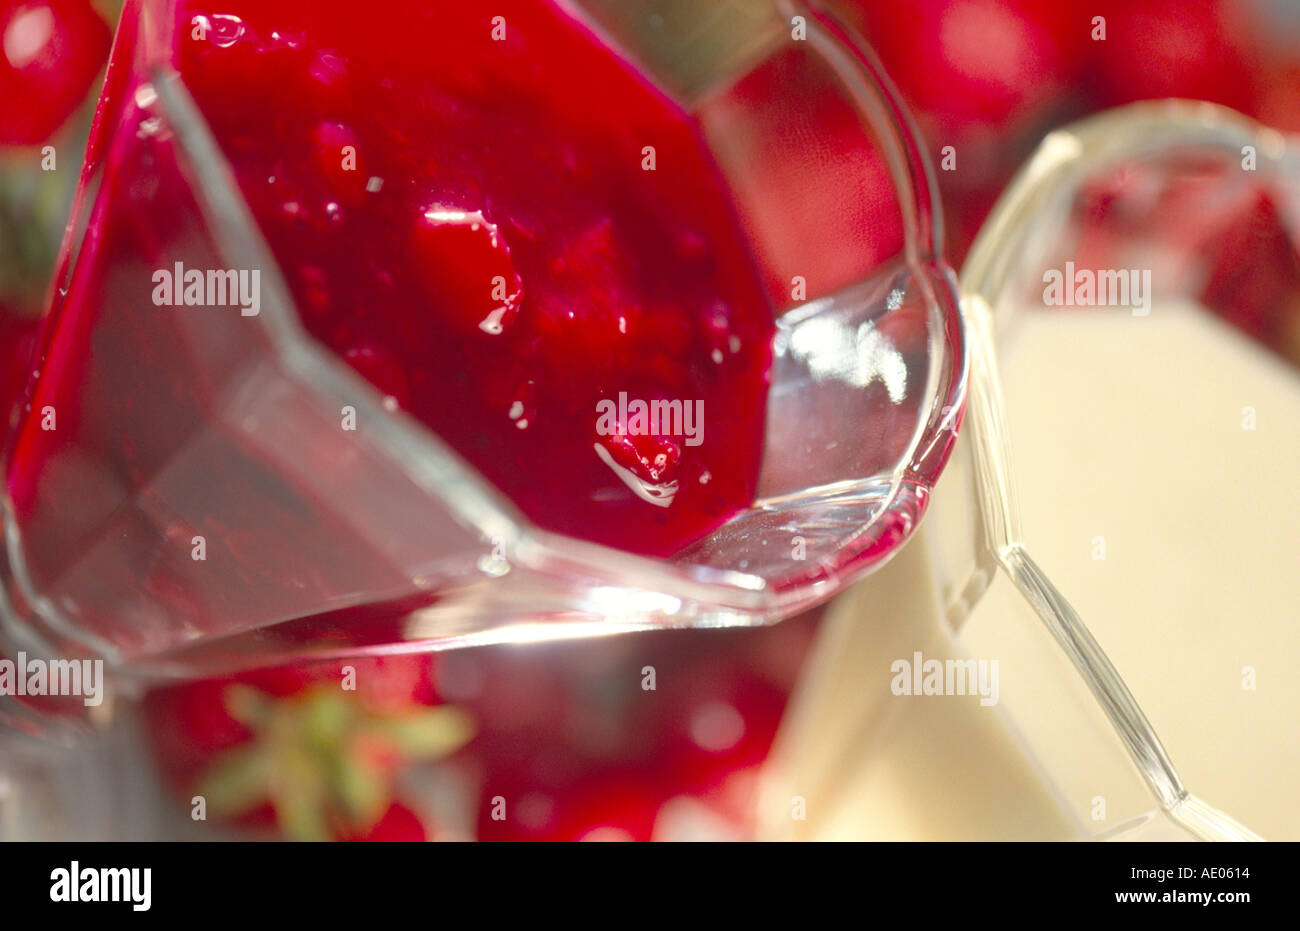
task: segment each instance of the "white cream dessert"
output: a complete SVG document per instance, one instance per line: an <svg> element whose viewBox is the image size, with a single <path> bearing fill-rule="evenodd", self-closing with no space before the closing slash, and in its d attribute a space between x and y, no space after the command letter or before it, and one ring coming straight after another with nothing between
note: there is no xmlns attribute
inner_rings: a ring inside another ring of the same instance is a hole
<svg viewBox="0 0 1300 931"><path fill-rule="evenodd" d="M999 350L1025 545L1081 616L1134 693L1190 791L1269 839L1300 839L1300 810L1289 798L1300 777L1296 716L1300 706L1300 577L1295 561L1300 548L1300 376L1286 364L1199 308L1158 303L1142 318L1126 310L1031 311L1016 317ZM805 687L790 715L765 816L774 835L810 838L970 839L1101 836L1154 804L1123 757L1103 715L1065 668L1061 655L1005 578L1000 575L954 636L927 581L939 523L931 521L897 559L833 606ZM909 696L891 691L891 665L918 652L927 660L966 657L999 661L1001 700L990 708L976 695ZM774 805L801 790L806 792L806 821L777 816ZM963 493L941 482L935 497Z"/></svg>

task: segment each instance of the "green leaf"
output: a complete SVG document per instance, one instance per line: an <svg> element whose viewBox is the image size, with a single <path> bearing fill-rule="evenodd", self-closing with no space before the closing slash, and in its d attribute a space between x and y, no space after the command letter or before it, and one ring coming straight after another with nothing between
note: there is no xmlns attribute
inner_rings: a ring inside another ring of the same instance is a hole
<svg viewBox="0 0 1300 931"><path fill-rule="evenodd" d="M234 817L253 810L268 800L274 766L272 758L265 747L253 743L234 748L219 758L200 781L196 792L205 798L210 812L219 817Z"/></svg>
<svg viewBox="0 0 1300 931"><path fill-rule="evenodd" d="M230 715L251 729L256 730L267 721L274 708L274 700L259 690L247 685L233 684L224 689L223 698L226 709Z"/></svg>
<svg viewBox="0 0 1300 931"><path fill-rule="evenodd" d="M389 740L408 758L423 760L435 759L449 755L462 747L474 736L476 729L472 716L460 708L446 706L419 710L376 720L369 730L373 733Z"/></svg>
<svg viewBox="0 0 1300 931"><path fill-rule="evenodd" d="M320 801L309 794L287 791L280 793L275 805L278 826L288 840L303 842L323 842L332 840L333 836Z"/></svg>
<svg viewBox="0 0 1300 931"><path fill-rule="evenodd" d="M390 780L382 770L353 755L342 754L336 758L333 770L333 793L340 803L350 823L365 829L371 827L386 810L390 802Z"/></svg>
<svg viewBox="0 0 1300 931"><path fill-rule="evenodd" d="M281 748L277 761L276 772L271 784L272 799L280 829L288 839L296 841L327 841L333 838L327 814L328 788L325 775L321 772L318 760L300 748Z"/></svg>
<svg viewBox="0 0 1300 931"><path fill-rule="evenodd" d="M302 728L301 738L310 745L324 751L331 752L339 748L354 719L355 712L351 701L331 685L311 691L300 706L301 712L300 724Z"/></svg>

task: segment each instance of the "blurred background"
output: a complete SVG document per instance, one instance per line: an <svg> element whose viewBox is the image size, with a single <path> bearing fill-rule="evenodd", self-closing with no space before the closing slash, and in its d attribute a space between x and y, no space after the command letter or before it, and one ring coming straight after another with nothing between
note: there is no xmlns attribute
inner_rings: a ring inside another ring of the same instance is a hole
<svg viewBox="0 0 1300 931"><path fill-rule="evenodd" d="M339 693L340 663L275 670L169 687L147 695L132 739L147 751L147 776L169 802L153 829L170 835L413 840L741 839L753 836L758 778L822 620L818 611L767 630L648 633L572 644L480 648L433 656L354 661L357 689ZM829 5L869 41L913 111L937 174L947 233L947 259L958 269L985 217L1017 169L1050 130L1088 114L1137 100L1181 97L1222 103L1277 129L1300 132L1300 3L1293 0L910 0L842 0ZM0 403L9 404L25 378L120 5L108 0L0 0ZM1271 205L1260 202L1230 222L1241 255L1280 249L1288 260L1268 262L1269 277L1210 281L1202 302L1227 322L1292 365L1300 365L1300 265ZM188 816L194 795L207 799L207 821L197 824Z"/></svg>

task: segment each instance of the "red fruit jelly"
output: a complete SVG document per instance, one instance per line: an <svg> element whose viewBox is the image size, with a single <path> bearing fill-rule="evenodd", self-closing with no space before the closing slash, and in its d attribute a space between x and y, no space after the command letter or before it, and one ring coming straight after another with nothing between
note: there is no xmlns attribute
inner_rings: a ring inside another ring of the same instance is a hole
<svg viewBox="0 0 1300 931"><path fill-rule="evenodd" d="M753 501L763 435L773 316L722 179L691 116L559 3L534 1L385 3L376 8L315 0L180 2L177 58L185 81L233 167L239 184L286 278L306 329L409 414L430 427L544 528L647 554L667 556L708 532Z"/></svg>

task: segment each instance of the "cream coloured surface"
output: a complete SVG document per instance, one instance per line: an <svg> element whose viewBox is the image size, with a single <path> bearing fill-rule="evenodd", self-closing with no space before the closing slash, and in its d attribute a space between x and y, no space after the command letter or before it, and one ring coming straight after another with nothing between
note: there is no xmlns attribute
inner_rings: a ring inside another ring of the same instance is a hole
<svg viewBox="0 0 1300 931"><path fill-rule="evenodd" d="M1026 544L1060 589L1066 593L1121 673L1162 739L1188 788L1270 839L1300 839L1300 623L1300 373L1198 308L1157 305L1145 319L1123 312L1026 315L1003 353L1002 366ZM1093 559L1094 537L1104 537L1105 559Z"/></svg>
<svg viewBox="0 0 1300 931"><path fill-rule="evenodd" d="M1024 314L1000 352L1025 541L1037 560L1082 615L1151 720L1189 789L1269 839L1300 839L1300 727L1300 375L1199 309L1157 305L1147 318L1116 310ZM1019 608L1009 586L997 583L954 638L927 593L927 528L892 564L838 601L782 738L780 775L763 805L773 811L790 794L806 798L807 820L771 818L772 836L898 839L1060 837L1102 833L1115 823L1082 824L1097 796L1110 800L1112 818L1140 811L1145 795L1077 683L1062 683L1061 665L1042 661L1008 619ZM917 648L936 658L966 654L1002 660L1004 701L998 709L981 709L972 697L901 698L887 693L887 664Z"/></svg>
<svg viewBox="0 0 1300 931"><path fill-rule="evenodd" d="M964 657L963 648L949 634L926 582L929 556L924 546L908 546L877 574L840 597L831 608L778 743L760 802L761 835L773 839L824 840L940 840L951 839L1044 840L1074 838L1081 833L1000 708L981 707L978 696L896 696L891 689L891 663L920 651L927 660Z"/></svg>

